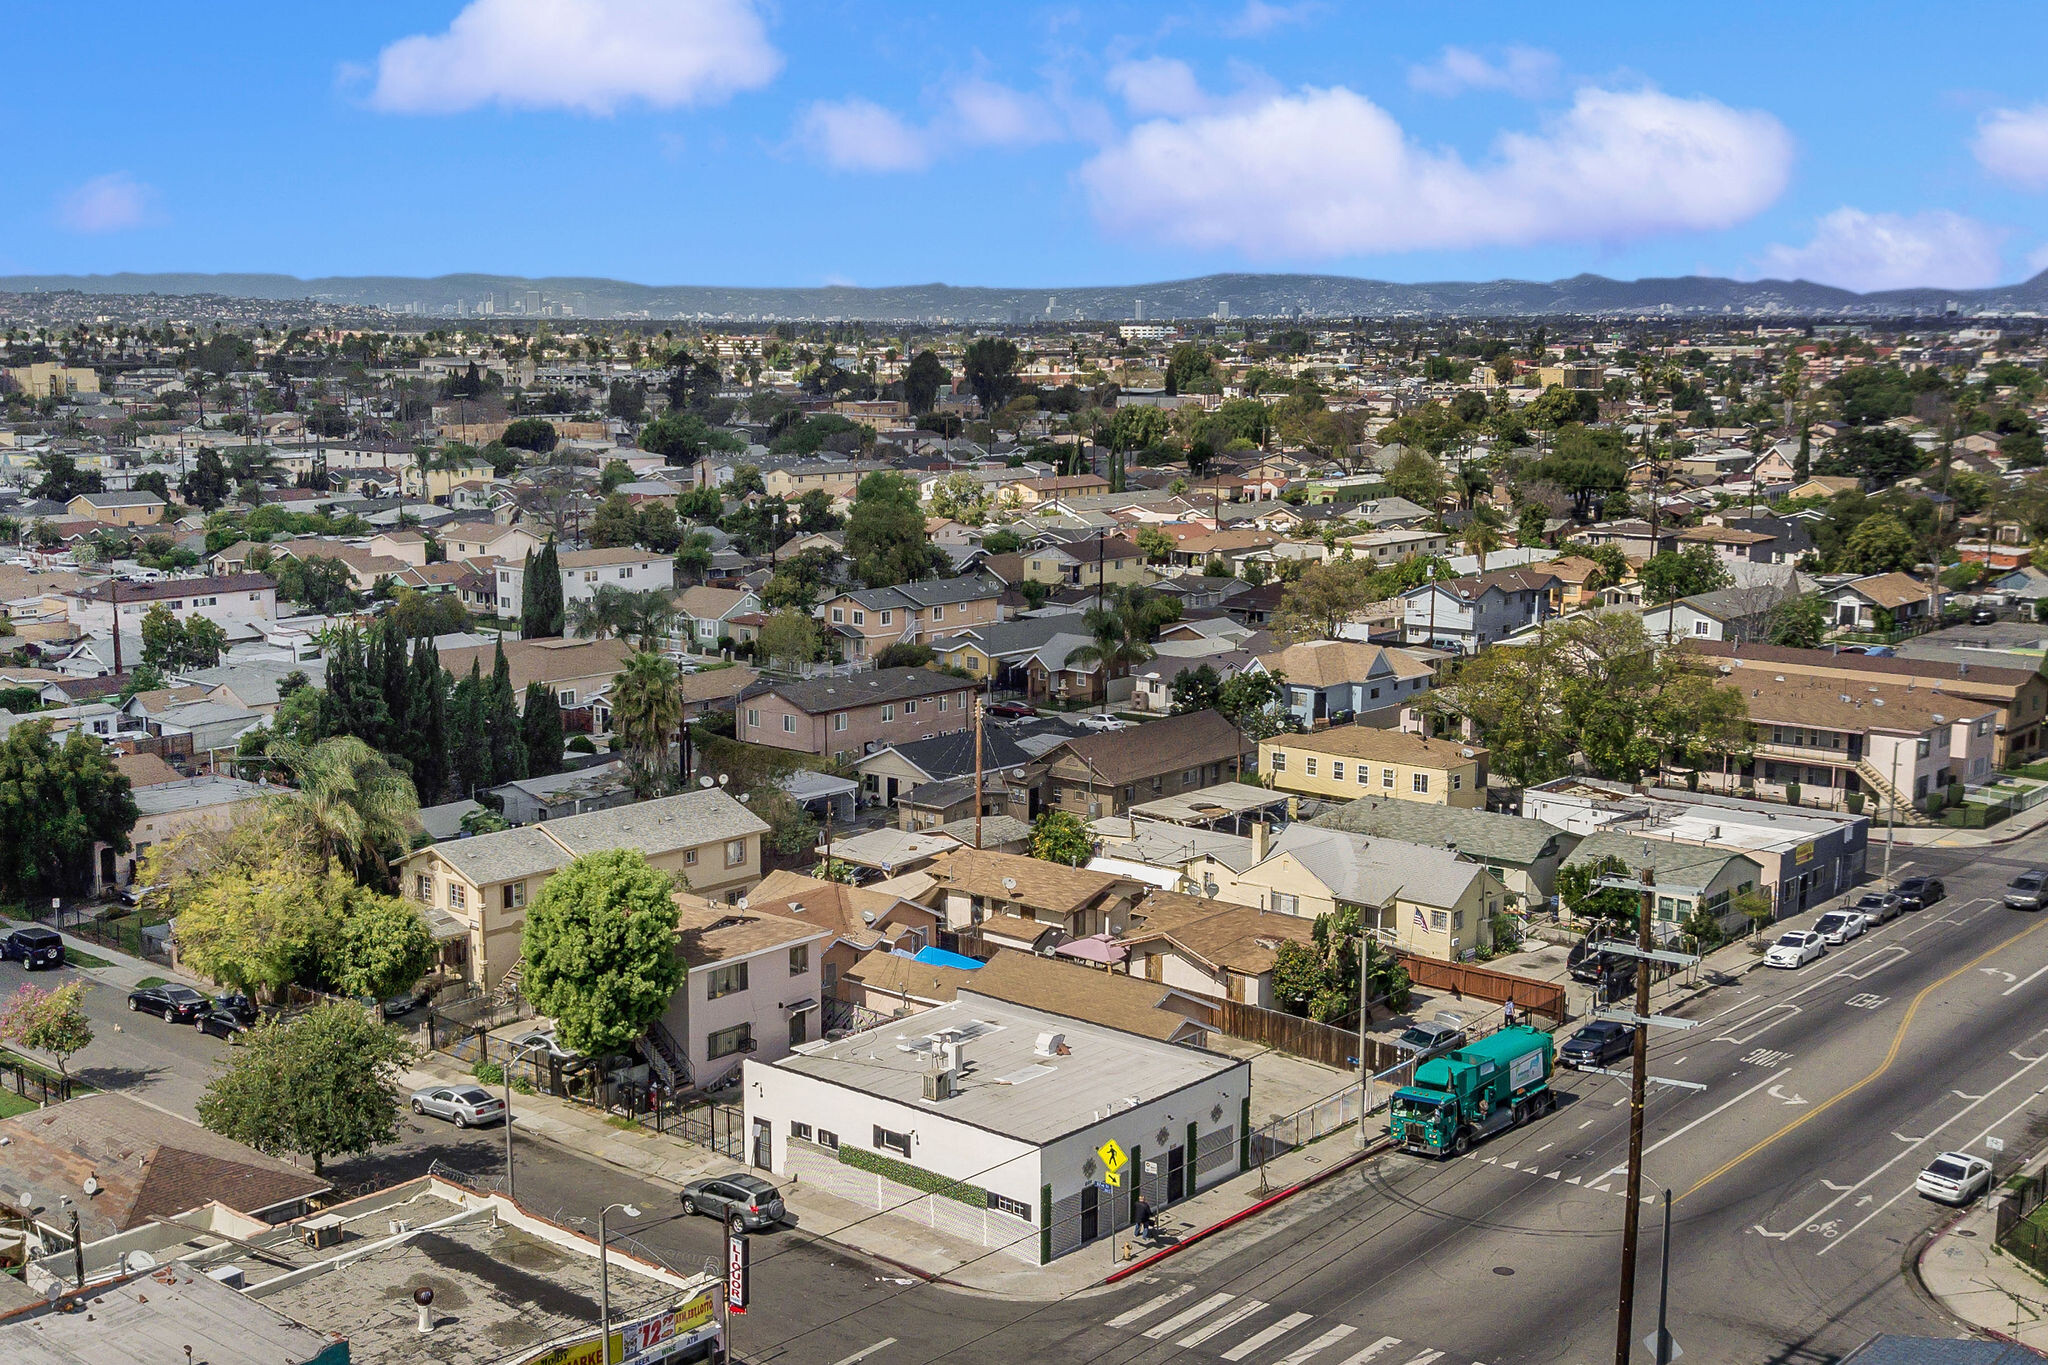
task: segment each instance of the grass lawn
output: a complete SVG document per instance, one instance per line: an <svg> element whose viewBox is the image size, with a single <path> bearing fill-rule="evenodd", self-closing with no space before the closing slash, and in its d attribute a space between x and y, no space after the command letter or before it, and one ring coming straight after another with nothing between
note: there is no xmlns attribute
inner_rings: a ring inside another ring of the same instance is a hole
<svg viewBox="0 0 2048 1365"><path fill-rule="evenodd" d="M10 1090L0 1089L0 1119L9 1118L34 1111L39 1108L38 1101L17 1095Z"/></svg>
<svg viewBox="0 0 2048 1365"><path fill-rule="evenodd" d="M88 952L74 948L66 948L66 965L89 968L103 968L112 965L109 960Z"/></svg>

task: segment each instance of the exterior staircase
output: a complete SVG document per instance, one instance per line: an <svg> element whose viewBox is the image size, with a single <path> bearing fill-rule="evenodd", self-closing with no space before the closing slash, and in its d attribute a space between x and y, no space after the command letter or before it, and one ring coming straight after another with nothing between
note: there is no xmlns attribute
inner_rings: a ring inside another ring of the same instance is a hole
<svg viewBox="0 0 2048 1365"><path fill-rule="evenodd" d="M1895 803L1897 823L1925 827L1933 823L1910 797L1904 797L1893 788L1887 776L1867 759L1858 759L1855 770L1864 787L1876 795L1880 801L1880 810L1872 812L1874 823L1881 823L1882 805Z"/></svg>
<svg viewBox="0 0 2048 1365"><path fill-rule="evenodd" d="M522 995L521 983L523 963L523 956L515 959L497 985L492 989L491 996L494 1002L500 1004L509 1004Z"/></svg>
<svg viewBox="0 0 2048 1365"><path fill-rule="evenodd" d="M686 1054L681 1046L661 1021L657 1019L651 1025L643 1040L645 1045L643 1050L651 1068L670 1095L679 1094L688 1089L690 1072Z"/></svg>

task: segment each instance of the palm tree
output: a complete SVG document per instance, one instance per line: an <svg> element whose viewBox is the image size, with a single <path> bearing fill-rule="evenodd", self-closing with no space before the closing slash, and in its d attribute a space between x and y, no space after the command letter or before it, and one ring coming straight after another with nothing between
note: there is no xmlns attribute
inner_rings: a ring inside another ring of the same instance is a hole
<svg viewBox="0 0 2048 1365"><path fill-rule="evenodd" d="M678 686L679 675L675 665L657 653L643 652L633 655L613 681L611 696L612 727L615 744L624 747L635 790L649 795L660 786L670 737L676 734L682 722L683 703Z"/></svg>
<svg viewBox="0 0 2048 1365"><path fill-rule="evenodd" d="M1502 531L1497 516L1489 508L1474 511L1462 534L1462 546L1477 557L1478 571L1483 575L1486 571L1486 558L1490 552L1500 549L1503 543Z"/></svg>
<svg viewBox="0 0 2048 1365"><path fill-rule="evenodd" d="M611 584L597 586L591 597L570 603L567 608L566 623L572 634L597 639L626 636L632 631L637 613L634 593Z"/></svg>
<svg viewBox="0 0 2048 1365"><path fill-rule="evenodd" d="M1125 676L1131 668L1156 657L1149 642L1164 622L1161 601L1141 588L1129 585L1119 588L1113 605L1090 609L1083 618L1094 640L1069 652L1069 661L1101 663L1105 685L1114 678Z"/></svg>
<svg viewBox="0 0 2048 1365"><path fill-rule="evenodd" d="M418 821L418 798L410 778L392 767L383 756L355 736L336 736L311 746L288 742L274 746L271 753L292 776L299 789L291 808L304 836L325 856L336 858L358 877L371 870L380 880L388 874L387 850L406 850Z"/></svg>
<svg viewBox="0 0 2048 1365"><path fill-rule="evenodd" d="M676 606L672 593L659 589L650 589L629 594L630 627L628 632L638 639L640 650L658 653L671 630L676 616Z"/></svg>

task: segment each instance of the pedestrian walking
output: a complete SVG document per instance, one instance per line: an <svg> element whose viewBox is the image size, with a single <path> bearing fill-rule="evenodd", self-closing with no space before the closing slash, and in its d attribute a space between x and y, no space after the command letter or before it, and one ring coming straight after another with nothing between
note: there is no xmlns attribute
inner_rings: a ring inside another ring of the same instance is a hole
<svg viewBox="0 0 2048 1365"><path fill-rule="evenodd" d="M1137 1201L1135 1209L1134 1233L1140 1240L1149 1241L1152 1236L1154 1213L1151 1203L1141 1195Z"/></svg>
<svg viewBox="0 0 2048 1365"><path fill-rule="evenodd" d="M1510 998L1504 1004L1504 1027L1509 1028L1515 1027L1517 1019L1516 1003Z"/></svg>

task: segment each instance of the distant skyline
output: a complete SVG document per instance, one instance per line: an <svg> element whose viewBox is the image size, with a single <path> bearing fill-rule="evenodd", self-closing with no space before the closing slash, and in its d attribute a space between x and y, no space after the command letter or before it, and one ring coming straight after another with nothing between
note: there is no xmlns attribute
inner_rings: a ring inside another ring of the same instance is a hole
<svg viewBox="0 0 2048 1365"><path fill-rule="evenodd" d="M452 272L601 276L654 284L1064 287L1178 279L1220 271L1319 271L1399 281L1706 275L1800 278L1856 290L1983 287L2026 278L2048 264L2048 102L2036 56L2045 25L2037 6L1725 6L1681 12L1470 4L1444 10L1271 0L990 7L700 0L503 0L276 7L222 0L198 14L116 0L81 27L75 7L23 0L9 8L10 78L0 96L15 151L0 203L0 275L149 270L428 276Z"/></svg>

